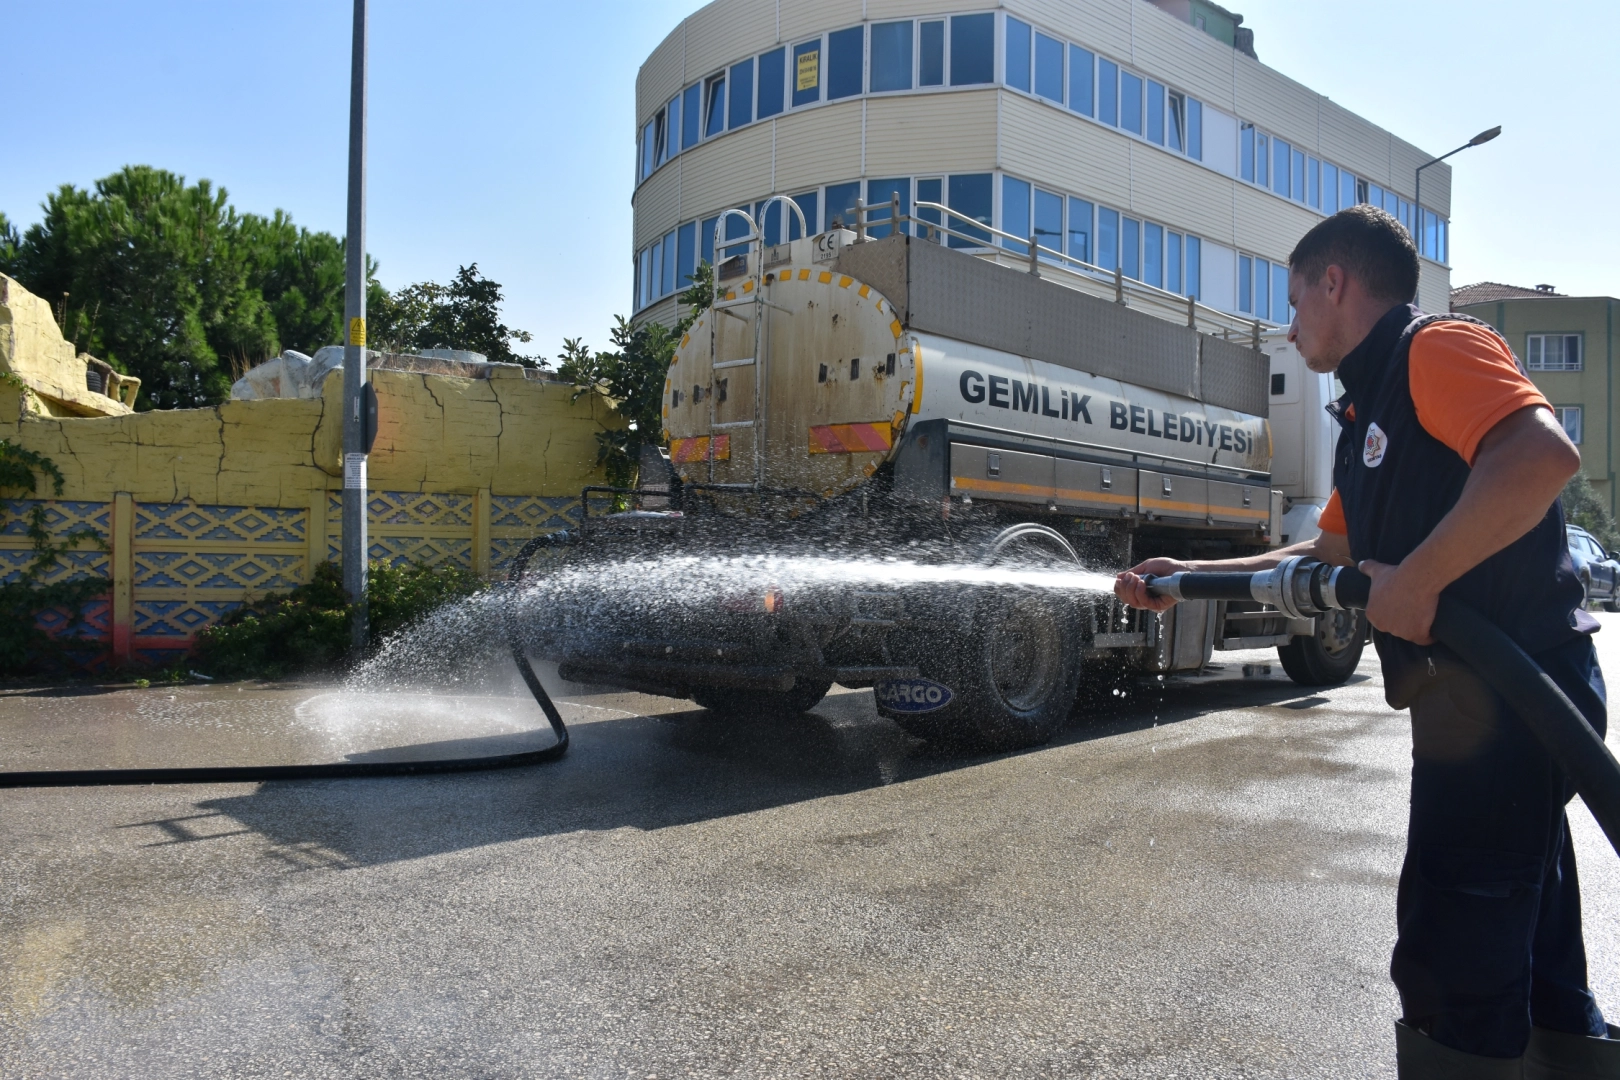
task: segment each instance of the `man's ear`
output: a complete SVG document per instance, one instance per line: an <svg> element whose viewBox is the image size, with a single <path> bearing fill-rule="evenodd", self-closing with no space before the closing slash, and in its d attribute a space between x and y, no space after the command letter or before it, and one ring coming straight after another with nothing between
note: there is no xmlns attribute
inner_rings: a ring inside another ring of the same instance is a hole
<svg viewBox="0 0 1620 1080"><path fill-rule="evenodd" d="M1342 267L1335 264L1331 264L1324 269L1322 277L1322 284L1326 296L1330 302L1336 305L1344 303L1346 296L1347 277Z"/></svg>

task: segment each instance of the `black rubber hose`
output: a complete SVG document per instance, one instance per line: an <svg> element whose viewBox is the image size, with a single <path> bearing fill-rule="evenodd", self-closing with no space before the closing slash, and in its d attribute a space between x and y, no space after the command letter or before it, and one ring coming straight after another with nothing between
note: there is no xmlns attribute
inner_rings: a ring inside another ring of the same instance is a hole
<svg viewBox="0 0 1620 1080"><path fill-rule="evenodd" d="M538 750L488 756L414 761L350 762L292 765L22 771L0 772L0 788L20 788L254 782L284 780L426 775L518 768L557 760L566 753L570 736L559 711L541 684L522 646L510 610L503 614L509 620L507 628L510 651L524 681L544 713L556 737L554 744ZM566 542L565 534L549 534L530 540L514 559L507 586L511 596L516 596L518 580L534 552L544 545Z"/></svg>
<svg viewBox="0 0 1620 1080"><path fill-rule="evenodd" d="M1212 572L1188 572L1181 575L1180 582L1183 595L1190 599L1226 600L1253 600L1250 584L1251 576L1247 574Z"/></svg>

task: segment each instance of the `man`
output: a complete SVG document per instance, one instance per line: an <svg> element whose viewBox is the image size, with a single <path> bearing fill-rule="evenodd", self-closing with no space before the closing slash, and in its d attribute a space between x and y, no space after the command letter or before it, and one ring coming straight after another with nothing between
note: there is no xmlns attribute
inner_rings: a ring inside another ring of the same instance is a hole
<svg viewBox="0 0 1620 1080"><path fill-rule="evenodd" d="M1414 307L1419 265L1412 240L1393 216L1364 205L1331 216L1307 233L1291 254L1289 298L1296 312L1289 336L1313 372L1336 372L1347 393L1329 408L1341 425L1331 496L1316 539L1259 556L1206 563L1153 558L1118 576L1116 593L1131 606L1163 611L1174 601L1148 596L1141 577L1189 569L1255 572L1298 554L1361 568L1373 580L1368 612L1391 706L1411 709L1414 758L1408 845L1397 896L1398 937L1390 970L1405 1014L1395 1028L1400 1077L1620 1077L1620 1030L1607 1026L1587 986L1576 867L1564 807L1573 793L1568 782L1504 702L1430 637L1440 593L1467 604L1502 628L1553 677L1601 734L1606 726L1605 687L1589 636L1598 624L1580 608L1584 593L1571 568L1558 494L1580 465L1579 455L1503 340L1485 325L1459 316L1424 316Z"/></svg>

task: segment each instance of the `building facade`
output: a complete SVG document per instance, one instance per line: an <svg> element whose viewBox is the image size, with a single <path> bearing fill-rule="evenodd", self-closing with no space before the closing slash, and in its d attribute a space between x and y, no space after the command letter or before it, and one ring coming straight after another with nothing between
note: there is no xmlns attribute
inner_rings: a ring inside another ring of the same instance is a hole
<svg viewBox="0 0 1620 1080"><path fill-rule="evenodd" d="M1516 352L1532 380L1552 404L1567 433L1580 449L1584 473L1613 516L1617 512L1614 363L1616 358L1616 297L1567 297L1544 285L1531 289L1486 282L1460 288L1453 293L1453 310L1484 320L1496 328Z"/></svg>
<svg viewBox="0 0 1620 1080"><path fill-rule="evenodd" d="M1194 0L1009 0L974 10L949 0L716 0L684 20L644 62L637 79L633 309L639 318L673 320L679 292L698 262L714 260L714 225L725 208L757 209L769 195L787 194L802 208L811 233L854 220L856 203L900 205L904 214L937 219L917 202L943 204L956 216L1024 236L1081 261L1264 323L1287 323L1286 258L1299 237L1321 218L1357 201L1382 205L1408 225L1423 253L1419 302L1430 311L1448 307L1450 170L1444 163L1425 169L1419 207L1414 172L1432 156L1259 62L1241 17ZM781 221L778 203L762 224L768 243L798 235L798 220ZM742 235L744 222L730 217L722 241Z"/></svg>

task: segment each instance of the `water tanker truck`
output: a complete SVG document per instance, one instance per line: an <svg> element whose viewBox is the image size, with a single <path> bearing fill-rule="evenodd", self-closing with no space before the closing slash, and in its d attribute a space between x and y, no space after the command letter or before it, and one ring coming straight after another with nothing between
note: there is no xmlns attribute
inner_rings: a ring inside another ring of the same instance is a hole
<svg viewBox="0 0 1620 1080"><path fill-rule="evenodd" d="M1329 380L1309 373L1285 340L1218 311L950 215L945 207L923 204L908 218L895 206L860 212L855 227L767 245L746 214L747 237L718 241L715 300L681 339L667 374L662 408L670 476L632 492L587 491L586 526L569 537L594 558L617 543L651 556L776 548L814 551L864 571L806 597L715 595L712 605L683 602L678 618L627 609L536 644L569 679L691 698L713 710L809 709L835 684L874 688L878 710L914 734L940 743L1007 748L1049 739L1083 693L1114 687L1132 675L1200 670L1218 650L1277 647L1284 671L1305 686L1341 683L1357 666L1365 635L1364 615L1346 610L1299 617L1256 601L1187 602L1161 614L1122 608L1110 594L995 587L922 590L884 587L884 560L1118 570L1150 555L1224 558L1307 538L1327 494L1332 434L1324 411ZM627 513L591 511L610 495L635 504Z"/></svg>

